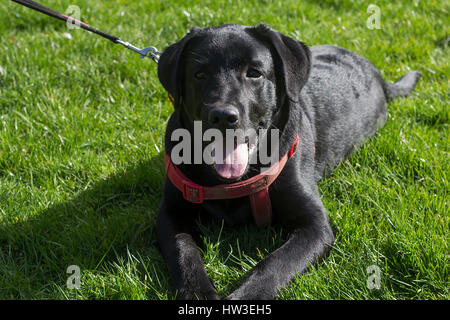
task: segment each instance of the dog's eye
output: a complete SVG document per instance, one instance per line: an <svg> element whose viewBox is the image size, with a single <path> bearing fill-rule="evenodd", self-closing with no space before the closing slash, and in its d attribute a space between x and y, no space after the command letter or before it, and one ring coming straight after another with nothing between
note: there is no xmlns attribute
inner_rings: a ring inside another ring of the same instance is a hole
<svg viewBox="0 0 450 320"><path fill-rule="evenodd" d="M261 72L257 71L259 70L252 69L248 69L247 72L246 77L249 78L258 78L262 76Z"/></svg>
<svg viewBox="0 0 450 320"><path fill-rule="evenodd" d="M195 78L200 79L206 79L207 76L205 72L201 71L199 71L194 74Z"/></svg>
<svg viewBox="0 0 450 320"><path fill-rule="evenodd" d="M258 71L254 69L249 69L247 72L246 77L253 78L258 78L262 76L262 74Z"/></svg>

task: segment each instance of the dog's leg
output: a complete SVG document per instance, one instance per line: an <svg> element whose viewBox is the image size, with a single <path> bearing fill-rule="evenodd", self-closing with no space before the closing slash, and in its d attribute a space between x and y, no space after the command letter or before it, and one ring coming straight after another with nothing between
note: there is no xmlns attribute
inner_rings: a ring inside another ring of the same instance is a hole
<svg viewBox="0 0 450 320"><path fill-rule="evenodd" d="M290 219L284 221L283 225L290 226L295 226L287 242L256 265L242 285L226 299L274 299L280 287L285 286L297 275L307 270L308 266L317 261L327 253L334 240L334 236L326 215L325 210L315 187L306 192L305 188L298 187L291 187L291 193L285 189L274 196L273 209L278 211L283 210L282 216Z"/></svg>
<svg viewBox="0 0 450 320"><path fill-rule="evenodd" d="M171 275L177 294L177 299L220 299L214 289L213 283L208 276L204 267L202 256L193 237L195 226L195 219L197 212L195 205L188 203L182 199L177 190L173 191L173 187L169 181L166 185L164 196L161 203L160 210L157 221L157 234L160 247L165 259L168 264Z"/></svg>

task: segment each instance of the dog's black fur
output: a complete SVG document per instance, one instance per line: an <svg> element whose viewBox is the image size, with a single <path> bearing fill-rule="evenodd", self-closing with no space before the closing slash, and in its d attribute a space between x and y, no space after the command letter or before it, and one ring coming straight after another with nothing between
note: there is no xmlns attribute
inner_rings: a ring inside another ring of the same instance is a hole
<svg viewBox="0 0 450 320"><path fill-rule="evenodd" d="M173 96L175 110L168 123L165 141L166 151L169 155L175 143L171 139L171 133L178 128L192 129L193 120L201 120L204 129L212 127L245 129L278 128L280 132L280 155L286 154L296 134L300 137L299 147L294 157L289 160L278 178L269 188L273 211L273 223L290 229L290 236L286 243L258 263L240 287L230 295L228 299L273 299L280 287L287 285L295 275L306 271L307 267L324 256L334 241L334 235L317 188L317 181L329 174L334 167L351 153L353 148L384 125L386 118L386 102L394 97L407 95L414 87L421 74L415 71L409 72L395 83L389 84L384 81L377 70L369 61L343 48L327 45L309 47L262 24L256 27L233 25L193 29L180 41L166 48L159 61L158 76L165 89ZM219 299L212 282L205 271L201 254L196 243L195 221L200 208L232 225L250 222L252 218L248 197L231 200L206 201L201 205L188 203L170 181L166 179L157 222L158 239L163 254L167 262L179 299ZM210 165L179 165L185 175L198 184L209 186L225 182ZM210 120L217 113L236 114L230 123ZM250 165L240 180L249 178L259 172L257 165Z"/></svg>

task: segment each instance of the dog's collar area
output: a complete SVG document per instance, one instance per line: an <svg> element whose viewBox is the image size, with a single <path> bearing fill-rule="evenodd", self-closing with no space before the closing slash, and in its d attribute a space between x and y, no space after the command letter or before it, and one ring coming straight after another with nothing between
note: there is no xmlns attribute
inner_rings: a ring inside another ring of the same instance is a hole
<svg viewBox="0 0 450 320"><path fill-rule="evenodd" d="M292 157L298 149L299 138L298 133L289 151L276 163L262 173L246 180L230 184L224 184L208 187L197 184L186 177L181 171L171 160L170 156L166 153L164 154L165 168L167 176L172 183L182 194L184 199L192 203L201 204L205 200L216 200L231 199L249 196L250 200L253 217L256 225L261 226L270 225L272 218L272 209L269 194L269 187L277 178L283 169L288 159Z"/></svg>

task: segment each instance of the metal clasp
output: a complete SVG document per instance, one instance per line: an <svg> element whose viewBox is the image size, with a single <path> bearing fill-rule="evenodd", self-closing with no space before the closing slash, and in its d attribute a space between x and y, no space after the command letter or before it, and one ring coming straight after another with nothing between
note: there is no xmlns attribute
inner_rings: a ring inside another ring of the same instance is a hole
<svg viewBox="0 0 450 320"><path fill-rule="evenodd" d="M142 58L146 57L151 58L154 62L158 63L161 52L158 51L156 47L151 46L140 49L134 46L128 42L125 42L119 39L116 41L121 44L127 48L136 52L140 54L140 58Z"/></svg>

